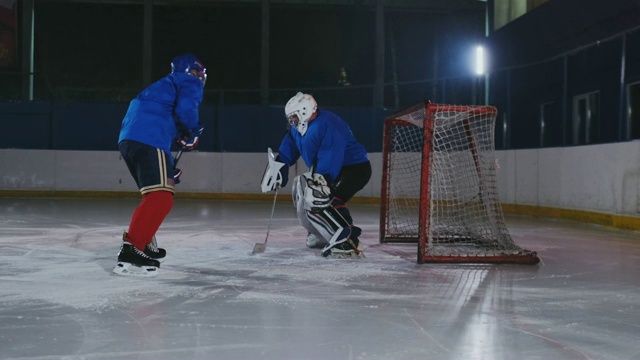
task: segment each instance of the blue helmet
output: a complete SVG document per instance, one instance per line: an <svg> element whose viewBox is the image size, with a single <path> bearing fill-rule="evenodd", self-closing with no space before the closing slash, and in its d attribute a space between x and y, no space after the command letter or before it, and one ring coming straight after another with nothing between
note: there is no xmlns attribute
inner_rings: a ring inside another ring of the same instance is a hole
<svg viewBox="0 0 640 360"><path fill-rule="evenodd" d="M189 53L181 55L174 58L171 63L171 73L185 73L196 77L201 80L204 86L207 78L206 69L204 65L195 55Z"/></svg>

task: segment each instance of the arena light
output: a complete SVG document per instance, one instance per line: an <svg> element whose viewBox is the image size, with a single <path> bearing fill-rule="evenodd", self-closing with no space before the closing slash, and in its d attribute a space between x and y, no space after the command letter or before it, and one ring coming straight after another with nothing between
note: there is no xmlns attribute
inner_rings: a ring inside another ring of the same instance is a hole
<svg viewBox="0 0 640 360"><path fill-rule="evenodd" d="M477 46L475 50L475 71L476 75L484 75L486 72L486 57L484 48L481 46Z"/></svg>

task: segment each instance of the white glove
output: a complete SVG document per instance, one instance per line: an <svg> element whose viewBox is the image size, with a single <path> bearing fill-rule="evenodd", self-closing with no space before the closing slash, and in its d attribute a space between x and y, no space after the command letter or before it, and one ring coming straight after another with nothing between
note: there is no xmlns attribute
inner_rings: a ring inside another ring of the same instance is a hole
<svg viewBox="0 0 640 360"><path fill-rule="evenodd" d="M261 185L261 189L263 193L273 191L278 188L283 184L283 175L281 169L287 164L280 162L276 161L271 148L268 148L268 163L264 173ZM283 170L288 171L288 167Z"/></svg>

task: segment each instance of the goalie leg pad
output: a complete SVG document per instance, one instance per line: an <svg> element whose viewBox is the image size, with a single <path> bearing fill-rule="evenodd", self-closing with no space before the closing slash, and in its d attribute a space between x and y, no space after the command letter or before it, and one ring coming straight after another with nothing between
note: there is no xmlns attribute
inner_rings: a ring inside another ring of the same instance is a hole
<svg viewBox="0 0 640 360"><path fill-rule="evenodd" d="M308 210L305 210L304 203L303 188L306 183L303 176L296 176L292 185L292 197L294 206L296 209L296 214L300 224L307 230L308 234L306 243L308 247L314 248L317 247L323 248L327 243L325 239L311 223L307 215ZM309 241L309 237L313 238L313 241Z"/></svg>
<svg viewBox="0 0 640 360"><path fill-rule="evenodd" d="M337 245L347 240L351 234L351 229L349 225L339 213L333 208L329 207L320 212L306 211L306 217L308 221L313 227L316 233L319 233L324 240L328 243L324 248L329 248Z"/></svg>
<svg viewBox="0 0 640 360"><path fill-rule="evenodd" d="M337 244L347 239L350 234L350 226L342 216L335 209L328 207L318 212L309 210L304 195L307 188L307 180L311 177L311 173L306 173L295 178L292 188L293 201L300 224L310 233L316 236L320 241L313 244L313 247L320 246L327 246L332 243Z"/></svg>
<svg viewBox="0 0 640 360"><path fill-rule="evenodd" d="M333 238L329 240L329 244L324 247L322 251L322 257L337 257L341 258L348 257L364 257L364 254L358 249L359 243L358 237L361 233L361 228L350 225L337 210L331 207L322 212L330 214L332 219L340 219L339 222L341 227L339 236L336 234Z"/></svg>
<svg viewBox="0 0 640 360"><path fill-rule="evenodd" d="M316 173L306 177L306 186L304 190L305 208L310 211L320 212L331 205L332 197L330 188L323 175Z"/></svg>
<svg viewBox="0 0 640 360"><path fill-rule="evenodd" d="M304 207L304 190L306 182L303 175L299 175L294 178L292 186L292 194L293 204L296 209L297 218L302 226L310 232L314 232L311 230L315 230L308 220L306 216L306 211Z"/></svg>
<svg viewBox="0 0 640 360"><path fill-rule="evenodd" d="M292 185L292 196L293 204L296 209L299 209L301 206L304 196L303 197L304 192L304 188L303 183L304 179L304 175L299 175L294 178Z"/></svg>
<svg viewBox="0 0 640 360"><path fill-rule="evenodd" d="M307 235L306 240L306 246L310 248L316 248L320 249L324 248L327 244L327 242L323 239L319 238L315 233L311 232L310 231Z"/></svg>
<svg viewBox="0 0 640 360"><path fill-rule="evenodd" d="M331 206L337 210L344 218L349 224L353 224L353 220L349 210L347 207L346 203L341 199L337 197L333 197L332 201L331 202Z"/></svg>

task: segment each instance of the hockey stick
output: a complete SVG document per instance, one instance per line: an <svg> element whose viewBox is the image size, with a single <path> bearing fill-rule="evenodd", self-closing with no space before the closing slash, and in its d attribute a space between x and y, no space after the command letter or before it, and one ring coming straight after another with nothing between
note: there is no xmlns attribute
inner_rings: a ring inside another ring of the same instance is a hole
<svg viewBox="0 0 640 360"><path fill-rule="evenodd" d="M180 182L179 179L182 174L182 171L177 168L178 161L179 161L182 155L183 151L184 150L179 150L177 154L174 157L174 161L172 173L172 177L174 180L174 186L178 184ZM180 170L177 173L176 170Z"/></svg>
<svg viewBox="0 0 640 360"><path fill-rule="evenodd" d="M179 150L177 154L174 157L174 168L176 167L181 156L182 156L183 150Z"/></svg>
<svg viewBox="0 0 640 360"><path fill-rule="evenodd" d="M266 236L264 243L256 243L253 250L252 254L264 253L267 243L269 235L270 228L274 213L276 202L279 187L276 187L275 192L272 208Z"/></svg>

